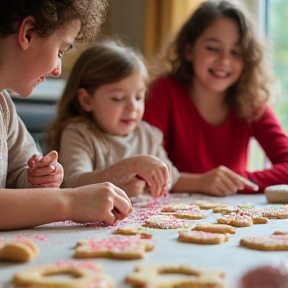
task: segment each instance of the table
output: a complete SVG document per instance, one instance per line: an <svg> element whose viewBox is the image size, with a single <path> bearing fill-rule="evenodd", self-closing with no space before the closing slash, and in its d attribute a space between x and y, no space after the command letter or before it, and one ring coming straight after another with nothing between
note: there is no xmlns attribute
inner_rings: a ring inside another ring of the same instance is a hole
<svg viewBox="0 0 288 288"><path fill-rule="evenodd" d="M239 240L245 236L259 236L270 235L276 230L281 230L288 231L288 219L278 219L274 220L269 220L269 224L255 225L245 228L237 228L236 233L230 237L228 242L217 245L201 245L182 243L177 240L179 229L165 230L153 229L149 229L153 235L153 240L156 246L153 252L147 252L145 258L140 260L117 260L100 258L92 260L101 264L106 274L110 275L114 282L114 287L121 288L132 287L124 282L124 277L128 274L133 271L135 266L139 264L186 264L191 266L224 270L226 273L226 279L227 287L232 288L236 288L238 279L250 268L273 263L277 264L282 260L287 259L288 253L284 251L274 252L268 252L253 250L239 246ZM0 262L0 287L8 288L13 287L9 282L13 278L13 274L17 271L40 264L50 264L60 260L72 260L76 241L88 238L94 237L98 234L109 234L117 227L98 227L79 225L72 223L52 223L52 224L40 226L33 229L17 231L1 232L0 236L9 241L20 235L26 236L34 239L40 249L40 254L38 258L30 263L24 264L17 264ZM197 199L202 199L220 202L230 205L237 205L245 203L250 203L257 206L264 207L273 205L267 203L264 194L248 195L243 195L239 194L223 198L215 198L199 194L187 195L189 194L174 194L165 199L166 202L177 200L183 203L191 203ZM203 220L198 220L195 222L215 222L215 218L220 214L213 214L208 212L208 217Z"/></svg>

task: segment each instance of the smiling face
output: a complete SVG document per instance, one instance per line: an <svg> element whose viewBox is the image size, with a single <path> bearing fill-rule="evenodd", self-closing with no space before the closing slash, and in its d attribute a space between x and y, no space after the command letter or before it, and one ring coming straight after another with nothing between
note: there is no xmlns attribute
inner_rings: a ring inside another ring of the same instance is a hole
<svg viewBox="0 0 288 288"><path fill-rule="evenodd" d="M218 93L223 93L239 79L243 70L244 62L241 53L239 28L237 24L234 20L227 18L220 18L213 22L202 34L195 42L194 47L188 46L186 52L186 61L192 61L194 75L193 83L196 83L209 92Z"/></svg>
<svg viewBox="0 0 288 288"><path fill-rule="evenodd" d="M23 97L27 97L32 93L35 86L40 83L43 82L46 76L51 75L56 77L61 74L62 55L69 50L80 30L80 21L72 21L72 22L58 30L50 36L45 38L39 37L36 32L31 32L29 35L29 44L21 52L21 54L18 58L18 63L17 68L14 74L13 83L10 83L9 88L18 93Z"/></svg>
<svg viewBox="0 0 288 288"><path fill-rule="evenodd" d="M133 73L119 82L103 85L98 88L90 98L89 106L84 109L93 113L93 117L97 125L103 132L117 136L125 136L134 130L142 118L144 111L144 104L146 88L143 75L138 71Z"/></svg>

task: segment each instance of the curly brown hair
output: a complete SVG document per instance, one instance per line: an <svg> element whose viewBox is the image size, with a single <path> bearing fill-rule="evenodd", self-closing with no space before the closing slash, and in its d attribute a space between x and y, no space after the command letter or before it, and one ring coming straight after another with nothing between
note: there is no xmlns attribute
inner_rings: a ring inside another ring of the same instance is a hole
<svg viewBox="0 0 288 288"><path fill-rule="evenodd" d="M264 62L264 55L263 48L256 36L253 24L245 10L230 2L224 0L220 1L204 1L189 18L184 24L170 44L158 56L154 64L151 65L151 80L164 75L177 79L185 83L190 83L193 76L192 64L185 59L185 48L188 44L193 45L198 38L202 35L205 29L221 18L227 18L231 19L237 23L239 27L240 37L240 43L244 64L244 68L239 80L234 85L229 88L226 100L230 107L233 107L238 115L250 121L256 120L261 116L268 101L270 94L271 78L267 71Z"/></svg>
<svg viewBox="0 0 288 288"><path fill-rule="evenodd" d="M34 17L36 23L35 28L41 38L49 36L62 27L74 20L80 20L81 24L81 29L75 40L77 43L88 42L94 38L98 29L104 18L103 18L107 5L107 0L0 0L0 36L2 38L17 32L23 19L29 16Z"/></svg>

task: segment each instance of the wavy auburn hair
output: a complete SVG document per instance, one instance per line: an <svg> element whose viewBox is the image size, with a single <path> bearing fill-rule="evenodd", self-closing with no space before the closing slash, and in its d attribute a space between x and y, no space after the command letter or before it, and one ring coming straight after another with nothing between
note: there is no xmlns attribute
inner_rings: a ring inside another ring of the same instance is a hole
<svg viewBox="0 0 288 288"><path fill-rule="evenodd" d="M239 28L240 38L240 44L244 65L243 71L238 81L229 88L226 100L230 107L234 108L238 116L246 119L250 122L259 118L262 114L269 100L271 84L271 78L267 71L264 61L264 54L263 47L257 38L255 33L253 24L245 10L230 2L213 0L214 1L206 1L202 3L184 24L172 42L157 56L156 60L151 66L151 70L152 80L160 76L166 75L179 80L185 83L189 84L193 76L192 64L185 59L185 49L188 44L192 46L199 37L203 34L206 29L219 19L227 18L236 22Z"/></svg>

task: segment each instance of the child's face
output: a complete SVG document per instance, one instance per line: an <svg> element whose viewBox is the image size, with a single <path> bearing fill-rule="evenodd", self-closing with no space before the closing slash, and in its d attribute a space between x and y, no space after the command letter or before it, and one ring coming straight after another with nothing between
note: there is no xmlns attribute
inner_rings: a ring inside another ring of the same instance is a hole
<svg viewBox="0 0 288 288"><path fill-rule="evenodd" d="M194 75L193 82L201 85L204 89L214 93L223 93L239 79L243 70L244 62L241 53L241 49L239 43L240 39L239 28L236 22L228 18L221 18L212 23L195 42L194 46L187 49L186 58L188 61L192 61Z"/></svg>
<svg viewBox="0 0 288 288"><path fill-rule="evenodd" d="M44 81L45 77L51 75L55 77L59 76L61 73L62 55L67 52L74 42L76 36L77 36L80 29L80 21L72 21L70 24L56 31L50 36L46 38L41 38L35 33L33 33L30 41L31 43L28 49L19 57L20 61L18 68L23 67L17 71L14 87L11 87L14 91L19 93L22 97L26 97L30 95L36 85Z"/></svg>
<svg viewBox="0 0 288 288"><path fill-rule="evenodd" d="M124 136L133 131L141 120L144 112L144 104L146 88L142 74L137 71L120 81L115 83L103 85L95 91L91 99L91 109L93 113L95 121L100 129L106 133L117 136Z"/></svg>

